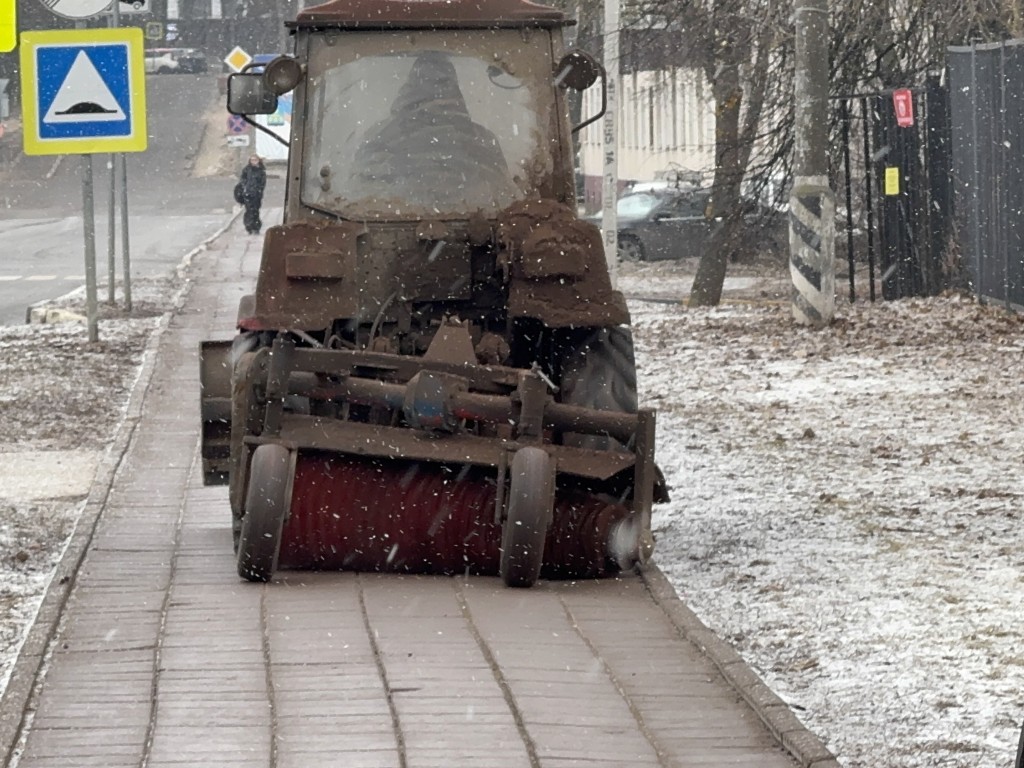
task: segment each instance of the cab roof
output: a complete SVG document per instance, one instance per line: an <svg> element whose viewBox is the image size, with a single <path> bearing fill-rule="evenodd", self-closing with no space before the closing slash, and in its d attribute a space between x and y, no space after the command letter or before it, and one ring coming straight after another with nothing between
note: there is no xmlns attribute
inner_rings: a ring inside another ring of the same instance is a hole
<svg viewBox="0 0 1024 768"><path fill-rule="evenodd" d="M297 16L296 20L286 25L291 28L330 28L383 30L387 29L490 28L554 27L575 24L561 10L524 0L334 0L322 4L305 8Z"/></svg>

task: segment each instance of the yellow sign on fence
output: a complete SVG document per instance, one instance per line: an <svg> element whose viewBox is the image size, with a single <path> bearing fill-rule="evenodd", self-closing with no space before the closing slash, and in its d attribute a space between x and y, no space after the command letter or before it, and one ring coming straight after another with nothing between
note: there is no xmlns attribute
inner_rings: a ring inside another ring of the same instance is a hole
<svg viewBox="0 0 1024 768"><path fill-rule="evenodd" d="M897 167L886 167L884 181L884 192L886 196L896 196L900 194L900 169Z"/></svg>

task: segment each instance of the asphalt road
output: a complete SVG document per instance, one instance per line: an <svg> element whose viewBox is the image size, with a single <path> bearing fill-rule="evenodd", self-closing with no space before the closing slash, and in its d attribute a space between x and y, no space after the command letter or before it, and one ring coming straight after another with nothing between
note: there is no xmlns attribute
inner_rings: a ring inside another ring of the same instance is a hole
<svg viewBox="0 0 1024 768"><path fill-rule="evenodd" d="M147 90L149 146L147 152L128 155L130 251L133 277L165 274L179 262L184 254L215 232L225 222L232 206L233 177L194 178L191 172L204 130L204 115L218 99L215 75L148 75ZM0 325L24 323L28 305L62 295L84 284L85 262L82 183L84 156L28 157L16 152L12 162L0 162ZM101 300L107 297L109 155L93 156L98 294ZM117 257L116 275L122 276L119 217L116 227ZM20 135L5 137L4 141L20 140Z"/></svg>

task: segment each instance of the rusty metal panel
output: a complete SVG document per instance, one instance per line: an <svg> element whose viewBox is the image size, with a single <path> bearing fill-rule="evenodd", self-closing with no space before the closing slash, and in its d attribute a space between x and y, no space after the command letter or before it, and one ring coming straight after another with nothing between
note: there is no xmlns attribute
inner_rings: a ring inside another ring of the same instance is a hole
<svg viewBox="0 0 1024 768"><path fill-rule="evenodd" d="M298 14L295 22L289 22L288 26L296 28L328 26L367 29L459 27L488 28L533 26L542 27L564 26L574 24L561 10L523 0L478 0L454 3L449 0L336 0L307 8Z"/></svg>
<svg viewBox="0 0 1024 768"><path fill-rule="evenodd" d="M417 460L439 463L467 464L497 468L501 460L501 452L517 445L512 441L466 434L435 436L410 429L292 414L284 414L279 440L299 448L323 450L359 456ZM636 457L630 452L600 451L550 444L543 446L557 461L559 472L599 480L606 480L618 473L634 466Z"/></svg>
<svg viewBox="0 0 1024 768"><path fill-rule="evenodd" d="M363 234L363 226L348 222L333 222L328 225L301 222L268 228L265 240L262 259L256 288L254 317L244 320L243 326L250 330L289 328L308 330L327 327L336 318L354 316L358 300L358 286L332 279L315 279L318 275L308 274L289 275L289 267L312 269L314 264L322 276L354 274L358 238Z"/></svg>
<svg viewBox="0 0 1024 768"><path fill-rule="evenodd" d="M201 451L205 485L225 484L230 466L231 390L231 372L230 359L231 341L203 341L200 345L200 411L202 423Z"/></svg>

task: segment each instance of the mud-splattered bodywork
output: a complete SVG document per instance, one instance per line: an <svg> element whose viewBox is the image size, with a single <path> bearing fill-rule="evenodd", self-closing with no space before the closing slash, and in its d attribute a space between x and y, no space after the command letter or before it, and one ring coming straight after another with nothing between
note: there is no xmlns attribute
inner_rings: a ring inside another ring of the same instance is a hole
<svg viewBox="0 0 1024 768"><path fill-rule="evenodd" d="M437 2L364 2L334 2L304 10L293 24L296 56L306 63L306 76L295 91L284 227L268 231L256 294L240 321L242 327L323 330L339 317L370 324L383 309L380 329L430 301L437 311L482 316L490 331L517 318L533 318L550 327L628 323L624 300L610 287L599 230L576 217L571 142L564 89L555 84L555 66L563 54L560 29L570 22L559 11L516 0L463 3Z"/></svg>
<svg viewBox="0 0 1024 768"><path fill-rule="evenodd" d="M236 340L203 345L204 462L209 480L228 480L242 576L263 581L280 564L296 567L348 567L452 572L456 563L475 573L501 570L507 584L526 587L541 573L566 576L599 575L650 555L650 507L663 492L654 464L654 414L637 410L635 372L625 301L611 285L599 230L576 216L571 135L567 109L562 28L570 23L561 11L519 0L340 0L304 10L292 24L295 59L302 67L294 93L284 223L267 231L255 293L240 302ZM627 529L626 548L610 545Z"/></svg>

